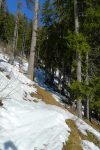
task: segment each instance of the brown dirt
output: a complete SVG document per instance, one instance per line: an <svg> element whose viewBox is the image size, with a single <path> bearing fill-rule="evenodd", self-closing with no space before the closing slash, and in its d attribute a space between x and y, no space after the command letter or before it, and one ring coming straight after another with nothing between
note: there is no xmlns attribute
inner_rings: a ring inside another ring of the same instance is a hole
<svg viewBox="0 0 100 150"><path fill-rule="evenodd" d="M80 131L79 133L82 140L87 140L94 143L94 144L100 148L100 141L94 136L96 135L94 135L90 132L87 131L87 136L82 134Z"/></svg>
<svg viewBox="0 0 100 150"><path fill-rule="evenodd" d="M66 144L65 146L64 144L63 150L82 150L81 143L81 139L86 140L87 140L94 143L98 146L100 146L100 142L97 139L92 133L88 132L87 131L87 136L86 136L79 132L80 131L76 128L78 127L76 126L74 121L69 119L69 120L66 121L67 125L70 127L71 131L69 138L69 139ZM41 88L37 85L34 86L37 88L37 93L31 93L31 96L33 96L39 99L40 99L46 103L49 104L58 106L64 109L65 109L64 106L63 106L53 98L52 94L44 89ZM86 122L93 127L98 130L99 130L99 128L96 123L94 124L86 120L84 121ZM76 111L72 109L74 108L67 108L66 106L66 109L72 113L72 114L77 115L77 112L74 112Z"/></svg>
<svg viewBox="0 0 100 150"><path fill-rule="evenodd" d="M64 106L63 106L53 98L52 94L44 89L41 88L37 85L34 86L37 88L37 94L33 93L31 95L44 101L45 103L58 106L63 108L64 109L65 109ZM85 119L84 120L84 121L97 130L100 131L100 125L99 125L94 121L92 119L91 123L89 120ZM67 104L66 106L66 109L73 114L77 116L77 111L72 108L73 107L67 108Z"/></svg>
<svg viewBox="0 0 100 150"><path fill-rule="evenodd" d="M68 142L64 145L63 150L82 150L80 143L80 136L78 132L78 130L74 122L75 121L69 120L66 121L67 125L71 128L71 134L70 134ZM36 85L37 91L36 95L35 93L30 94L33 96L35 96L35 97L40 99L44 101L45 103L58 106L63 108L64 109L65 109L61 104L54 99L50 92L49 92L44 89L43 89Z"/></svg>
<svg viewBox="0 0 100 150"><path fill-rule="evenodd" d="M37 89L37 93L32 93L31 95L37 98L42 100L43 101L48 104L54 105L64 108L62 105L53 98L52 94L44 89L40 88L39 86L35 85L35 86Z"/></svg>
<svg viewBox="0 0 100 150"><path fill-rule="evenodd" d="M90 122L89 120L85 119L84 120L85 122L94 128L99 132L100 132L100 125L98 124L97 123L97 122L93 120Z"/></svg>
<svg viewBox="0 0 100 150"><path fill-rule="evenodd" d="M74 121L69 119L69 120L66 121L67 125L70 127L71 131L69 138L69 139L66 144L65 146L64 144L63 150L82 150L81 144L81 140L80 137L79 132L74 122Z"/></svg>

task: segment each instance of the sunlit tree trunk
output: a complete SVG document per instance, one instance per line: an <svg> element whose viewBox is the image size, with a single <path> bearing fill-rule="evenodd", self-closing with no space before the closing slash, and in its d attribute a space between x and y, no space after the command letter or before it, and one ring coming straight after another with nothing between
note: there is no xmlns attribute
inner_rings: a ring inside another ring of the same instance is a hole
<svg viewBox="0 0 100 150"><path fill-rule="evenodd" d="M78 13L77 4L77 0L74 0L74 11L75 25L75 31L77 35L79 32L79 24ZM77 52L77 81L81 82L81 56L79 52ZM82 106L81 99L78 99L77 101L77 105L78 115L81 119L82 117Z"/></svg>
<svg viewBox="0 0 100 150"><path fill-rule="evenodd" d="M33 27L32 38L31 45L30 56L29 61L28 72L28 76L32 81L34 78L34 71L35 67L34 69L35 62L35 58L36 46L36 38L37 34L38 22L38 16L39 4L39 0L35 0L34 12Z"/></svg>

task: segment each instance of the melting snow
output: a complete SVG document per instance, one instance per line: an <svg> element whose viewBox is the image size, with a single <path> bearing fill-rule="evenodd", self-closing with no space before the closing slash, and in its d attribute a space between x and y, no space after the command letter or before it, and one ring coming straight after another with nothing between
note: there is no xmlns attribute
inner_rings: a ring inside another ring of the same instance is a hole
<svg viewBox="0 0 100 150"><path fill-rule="evenodd" d="M82 146L83 150L100 150L95 144L86 140L82 140Z"/></svg>
<svg viewBox="0 0 100 150"><path fill-rule="evenodd" d="M91 132L99 139L100 139L100 135L97 131L80 119L69 112L62 109L56 106L47 105L38 99L29 95L33 92L36 92L36 88L34 86L34 82L31 81L25 76L21 73L20 72L19 66L16 61L15 66L13 66L6 62L10 59L9 58L1 53L0 56L0 68L2 72L0 72L0 98L3 102L3 107L0 108L0 150L12 150L10 149L19 150L61 150L65 141L67 141L70 134L70 128L66 125L65 120L66 119L71 119L75 121L77 126L82 133L85 134L87 130ZM88 141L82 141L83 150L98 150L100 149L93 144ZM41 79L42 81L44 80L44 76L40 76L44 73L39 70L39 74L38 74L36 70L36 75L39 75L38 79L38 83L39 81L42 85L45 83L41 83ZM55 93L54 93L53 98L54 96L58 102L60 99L59 95ZM22 66L22 68L25 72L27 69L27 64L25 61L25 65ZM45 84L43 87L45 88Z"/></svg>
<svg viewBox="0 0 100 150"><path fill-rule="evenodd" d="M1 54L1 58L0 67L3 72L0 72L0 98L2 98L3 103L3 107L0 108L0 150L12 149L17 150L43 150L41 149L48 150L61 150L63 146L63 145L68 138L70 133L69 134L70 128L66 125L64 115L65 115L65 111L64 111L60 108L55 106L47 105L44 103L35 98L30 96L31 92L36 92L36 90L34 87L34 82L30 81L29 79L19 72L18 64L14 67L7 63L7 59L5 59ZM34 103L34 99L38 101ZM9 74L9 78L7 77Z"/></svg>

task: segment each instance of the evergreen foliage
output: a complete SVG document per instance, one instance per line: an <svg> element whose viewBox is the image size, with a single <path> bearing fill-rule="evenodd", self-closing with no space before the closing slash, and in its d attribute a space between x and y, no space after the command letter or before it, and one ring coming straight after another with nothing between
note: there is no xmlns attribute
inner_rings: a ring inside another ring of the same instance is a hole
<svg viewBox="0 0 100 150"><path fill-rule="evenodd" d="M38 29L37 34L36 59L37 66L41 65L43 67L45 66L46 71L50 73L54 79L56 70L59 70L59 86L62 82L62 87L60 87L60 93L62 90L64 95L64 89L68 91L70 94L69 100L79 100L77 99L85 100L88 96L90 103L90 109L94 111L100 115L100 98L99 100L100 94L100 0L93 1L91 0L84 0L78 1L78 10L79 23L80 27L79 29L79 33L75 34L74 11L74 0L45 0L41 12L41 20L42 24ZM26 56L29 56L31 44L32 30L32 20L28 20L28 19L25 15L21 13L20 20L18 26L18 33L17 54L26 54ZM7 8L6 1L4 1L0 10L0 40L8 44L13 42L15 22L16 19L14 15L9 12ZM76 73L77 63L76 54L77 52L81 54L82 76L82 82L81 83L77 81ZM34 7L34 0L27 0L28 8L33 9ZM88 75L88 84L86 81ZM88 62L86 58L88 54Z"/></svg>

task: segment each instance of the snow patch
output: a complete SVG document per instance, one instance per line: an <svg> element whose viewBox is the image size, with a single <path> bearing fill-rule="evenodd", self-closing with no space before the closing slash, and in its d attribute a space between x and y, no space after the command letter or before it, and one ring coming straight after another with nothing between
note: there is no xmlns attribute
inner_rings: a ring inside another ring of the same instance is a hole
<svg viewBox="0 0 100 150"><path fill-rule="evenodd" d="M83 150L100 150L95 144L86 140L82 140L82 146Z"/></svg>
<svg viewBox="0 0 100 150"><path fill-rule="evenodd" d="M45 104L45 103L34 97L29 96L32 92L36 92L36 88L34 88L34 83L21 73L19 72L19 68L17 62L16 62L15 66L10 65L3 56L3 55L1 55L0 60L2 60L2 56L4 61L0 61L0 68L4 71L0 72L0 97L2 97L3 107L0 108L0 150L10 149L19 150L31 150L35 149L40 150L40 149L49 150L61 150L63 146L63 144L67 141L70 134L70 128L66 125L65 120L65 115L66 115L65 111L58 107ZM33 101L37 99L37 103ZM9 75L9 78L6 76Z"/></svg>
<svg viewBox="0 0 100 150"><path fill-rule="evenodd" d="M79 118L68 111L66 109L65 121L66 119L70 119L74 120L74 121L76 124L78 128L82 134L87 135L87 131L88 131L95 135L98 139L99 141L100 139L100 133L93 128L85 122ZM61 97L57 96L59 95L54 95L53 93L53 98L54 96L55 100L61 103Z"/></svg>

